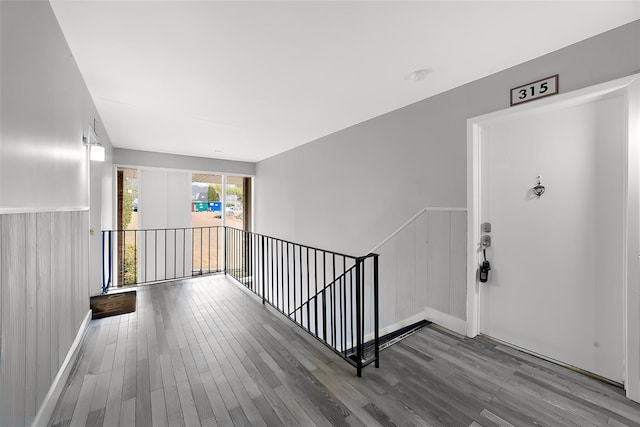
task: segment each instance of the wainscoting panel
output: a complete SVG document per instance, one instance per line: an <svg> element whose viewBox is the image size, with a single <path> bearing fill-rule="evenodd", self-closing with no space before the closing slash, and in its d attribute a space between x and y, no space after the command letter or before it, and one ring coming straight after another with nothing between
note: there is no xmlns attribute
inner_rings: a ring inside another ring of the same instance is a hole
<svg viewBox="0 0 640 427"><path fill-rule="evenodd" d="M421 311L424 307L416 307L414 295L416 295L416 227L414 221L398 233L397 238L397 278L398 287L397 290L397 296L398 300L404 302L396 307L397 316L403 319L410 317L416 313L416 310Z"/></svg>
<svg viewBox="0 0 640 427"><path fill-rule="evenodd" d="M442 211L436 211L434 212L427 212L428 219L427 268L428 272L427 277L427 305L439 311L450 314L450 275L451 271L450 258L450 250L451 216L450 212Z"/></svg>
<svg viewBox="0 0 640 427"><path fill-rule="evenodd" d="M425 208L419 212L372 251L380 255L380 333L385 334L401 328L424 318L428 320L451 319L445 326L459 330L466 320L466 251L467 215L466 210L455 208ZM437 318L430 319L432 313L437 313Z"/></svg>
<svg viewBox="0 0 640 427"><path fill-rule="evenodd" d="M383 328L388 325L396 323L397 316L396 311L397 303L396 305L398 283L397 272L397 240L394 239L379 247L375 252L379 254L379 301L380 306L379 317L380 327Z"/></svg>
<svg viewBox="0 0 640 427"><path fill-rule="evenodd" d="M37 409L36 404L36 383L37 385L36 374L37 370L36 359L38 347L37 344L37 292L35 260L38 258L37 249L37 214L25 215L25 255L23 264L25 267L25 302L26 312L24 316L25 326L25 352L24 359L26 372L25 379L25 390L24 394L25 410L25 417L32 418L35 414Z"/></svg>
<svg viewBox="0 0 640 427"><path fill-rule="evenodd" d="M41 249L41 255L35 259L37 292L38 294L36 314L37 320L37 354L36 367L37 389L36 402L42 402L54 377L51 369L52 359L52 345L53 341L51 336L52 330L52 319L47 315L52 302L52 216L47 213L37 213L37 227L38 245Z"/></svg>
<svg viewBox="0 0 640 427"><path fill-rule="evenodd" d="M25 381L26 371L25 358L26 352L25 329L25 319L26 303L25 282L26 270L24 260L26 256L25 249L25 215L7 215L2 218L1 230L2 248L2 281L1 285L2 301L2 323L0 332L2 351L0 361L0 383L2 383L2 403L0 424L10 426L19 426L24 424L25 410Z"/></svg>
<svg viewBox="0 0 640 427"><path fill-rule="evenodd" d="M30 425L51 387L54 379L67 355L89 309L88 280L88 210L76 211L0 214L0 426L26 426Z"/></svg>
<svg viewBox="0 0 640 427"><path fill-rule="evenodd" d="M461 320L466 320L466 306L467 288L466 277L467 271L466 267L467 229L467 217L466 212L451 212L450 223L450 234L449 238L450 244L450 268L449 279L450 297L449 314Z"/></svg>
<svg viewBox="0 0 640 427"><path fill-rule="evenodd" d="M428 268L426 260L428 255L427 245L428 241L428 216L426 211L423 214L418 216L415 221L416 228L415 231L416 232L415 281L414 303L417 310L423 309L427 304L427 293L420 290L424 290L427 289L428 279Z"/></svg>

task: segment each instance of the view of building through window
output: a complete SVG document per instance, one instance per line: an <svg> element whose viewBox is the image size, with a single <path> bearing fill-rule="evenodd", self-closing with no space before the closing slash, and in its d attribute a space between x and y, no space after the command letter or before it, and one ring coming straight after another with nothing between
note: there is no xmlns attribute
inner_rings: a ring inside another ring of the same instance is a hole
<svg viewBox="0 0 640 427"><path fill-rule="evenodd" d="M205 274L222 270L222 257L224 233L223 225L237 229L251 231L251 178L239 176L224 176L215 174L192 173L191 206L184 206L191 211L191 237L188 244L190 248L187 259L191 258L192 274ZM118 197L117 202L117 286L130 285L149 280L149 275L139 279L141 261L146 269L151 265L155 274L156 263L149 264L139 258L144 256L140 251L142 242L149 244L149 238L153 241L153 251L159 244L161 257L164 256L164 246L170 243L171 237L166 231L154 232L150 234L139 229L139 204L138 169L118 167L117 172ZM161 265L167 264L162 260Z"/></svg>
<svg viewBox="0 0 640 427"><path fill-rule="evenodd" d="M246 178L235 176L228 176L226 186L226 225L235 228L245 230L249 228L245 226L245 218L244 214L246 200L243 183Z"/></svg>
<svg viewBox="0 0 640 427"><path fill-rule="evenodd" d="M192 227L208 227L224 225L244 230L250 228L250 222L245 219L245 212L250 205L249 196L245 187L245 181L250 182L250 178L238 176L227 176L225 190L223 190L222 176L210 174L192 174ZM225 198L223 207L223 191Z"/></svg>
<svg viewBox="0 0 640 427"><path fill-rule="evenodd" d="M222 194L222 176L210 174L192 174L191 203L191 221L193 229L193 272L202 274L220 270L222 266L218 265L221 259L223 231L221 227L223 223Z"/></svg>
<svg viewBox="0 0 640 427"><path fill-rule="evenodd" d="M238 176L226 176L226 185L223 189L223 180L221 175L193 173L192 178L192 196L191 209L193 233L193 271L199 273L218 271L222 268L218 264L222 259L219 255L223 249L222 242L223 225L243 230L250 230L250 217L245 214L250 210L250 196L249 189L250 178Z"/></svg>

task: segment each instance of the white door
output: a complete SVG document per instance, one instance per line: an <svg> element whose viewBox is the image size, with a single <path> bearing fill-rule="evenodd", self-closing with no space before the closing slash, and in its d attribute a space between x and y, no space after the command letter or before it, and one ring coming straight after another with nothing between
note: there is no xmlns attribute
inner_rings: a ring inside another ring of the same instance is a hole
<svg viewBox="0 0 640 427"><path fill-rule="evenodd" d="M480 284L479 327L481 333L541 355L622 383L624 379L623 306L625 171L624 105L621 96L617 96L557 109L511 115L482 126L480 150L480 222L491 222L492 245L486 252L492 267L488 282ZM531 191L539 174L546 191L539 199Z"/></svg>

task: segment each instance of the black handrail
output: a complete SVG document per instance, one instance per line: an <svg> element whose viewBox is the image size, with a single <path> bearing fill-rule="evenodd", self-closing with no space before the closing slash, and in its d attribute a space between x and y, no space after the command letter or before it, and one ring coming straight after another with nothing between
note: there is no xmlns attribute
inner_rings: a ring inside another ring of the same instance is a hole
<svg viewBox="0 0 640 427"><path fill-rule="evenodd" d="M225 273L231 276L261 298L264 304L269 304L331 349L356 368L359 377L363 367L371 363L379 364L378 307L378 255L372 253L361 258L233 228L226 227ZM373 354L365 354L364 345L366 333L373 335ZM364 274L371 269L372 275ZM327 284L327 277L333 277Z"/></svg>
<svg viewBox="0 0 640 427"><path fill-rule="evenodd" d="M356 268L356 264L355 264L338 277L333 280L313 296L289 313L288 312L288 316L290 316L307 305L310 301L310 300L315 298L326 291L329 288L334 285L337 281L342 280L345 276L349 274Z"/></svg>
<svg viewBox="0 0 640 427"><path fill-rule="evenodd" d="M358 257L321 249L230 227L214 226L208 227L130 230L102 230L103 261L102 284L103 293L116 286L143 284L223 272L232 277L261 298L264 305L268 304L308 332L357 369L357 375L361 376L362 368L373 362L379 368L378 255L374 254ZM364 345L366 336L374 345L365 351ZM112 281L113 257L116 261L116 279Z"/></svg>

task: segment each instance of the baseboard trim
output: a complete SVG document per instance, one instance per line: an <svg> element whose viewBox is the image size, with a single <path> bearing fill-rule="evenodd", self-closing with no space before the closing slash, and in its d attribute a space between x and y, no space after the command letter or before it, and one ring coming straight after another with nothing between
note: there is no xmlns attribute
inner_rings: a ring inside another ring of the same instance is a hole
<svg viewBox="0 0 640 427"><path fill-rule="evenodd" d="M74 361L77 355L83 337L87 329L92 316L91 310L89 310L83 321L71 346L57 374L52 383L48 392L31 424L31 427L46 427L54 411L64 386L68 378Z"/></svg>
<svg viewBox="0 0 640 427"><path fill-rule="evenodd" d="M379 329L379 336L383 336L397 331L408 326L415 324L425 319L424 312L420 312L416 314L399 322L393 324ZM364 336L365 342L373 339L373 334L372 332Z"/></svg>
<svg viewBox="0 0 640 427"><path fill-rule="evenodd" d="M434 323L457 333L461 335L466 336L467 322L445 313L439 311L433 308L426 307L424 313L425 319Z"/></svg>

